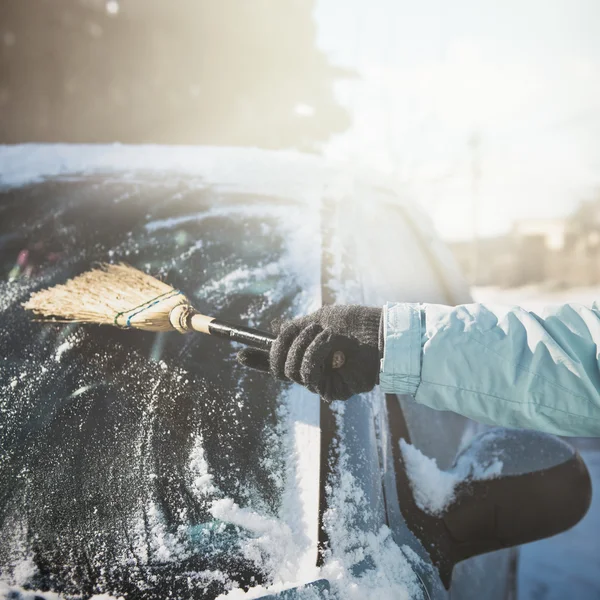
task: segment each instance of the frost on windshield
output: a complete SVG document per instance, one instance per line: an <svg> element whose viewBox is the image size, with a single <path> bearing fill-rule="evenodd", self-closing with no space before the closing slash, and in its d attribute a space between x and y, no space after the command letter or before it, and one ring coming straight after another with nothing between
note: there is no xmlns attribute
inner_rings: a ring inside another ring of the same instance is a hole
<svg viewBox="0 0 600 600"><path fill-rule="evenodd" d="M0 216L0 577L1 584L83 598L101 594L150 598L182 597L211 598L228 591L272 582L274 571L287 568L281 555L292 537L281 518L289 479L295 480L286 385L237 365L234 345L199 335L160 334L76 325L51 325L32 322L19 305L33 292L83 272L96 261L123 261L163 278L185 292L200 312L267 329L272 318L307 311L318 297L319 273L315 234L306 207L279 199L218 193L202 183L141 177L129 181L98 176L57 180L1 191Z"/></svg>

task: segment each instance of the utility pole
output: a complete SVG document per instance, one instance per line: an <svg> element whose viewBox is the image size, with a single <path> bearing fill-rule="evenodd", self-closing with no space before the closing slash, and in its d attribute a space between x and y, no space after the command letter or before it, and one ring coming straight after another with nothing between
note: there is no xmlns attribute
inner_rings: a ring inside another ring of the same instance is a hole
<svg viewBox="0 0 600 600"><path fill-rule="evenodd" d="M475 131L469 139L469 143L471 158L471 182L472 204L472 239L471 262L471 282L477 286L479 273L479 229L480 207L481 198L480 193L481 169L481 137L478 131Z"/></svg>

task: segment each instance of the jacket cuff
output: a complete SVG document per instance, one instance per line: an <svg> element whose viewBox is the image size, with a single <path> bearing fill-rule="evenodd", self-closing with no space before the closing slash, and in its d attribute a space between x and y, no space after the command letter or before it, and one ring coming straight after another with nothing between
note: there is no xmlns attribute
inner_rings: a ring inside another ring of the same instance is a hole
<svg viewBox="0 0 600 600"><path fill-rule="evenodd" d="M420 305L404 303L388 303L384 306L382 318L383 356L380 362L380 388L386 393L406 394L415 395L420 382L421 364L421 352L422 329Z"/></svg>

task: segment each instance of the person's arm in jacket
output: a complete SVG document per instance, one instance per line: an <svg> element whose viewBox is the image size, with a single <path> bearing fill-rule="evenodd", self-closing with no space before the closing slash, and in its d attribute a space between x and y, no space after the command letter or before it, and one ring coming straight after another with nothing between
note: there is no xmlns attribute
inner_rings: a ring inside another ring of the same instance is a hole
<svg viewBox="0 0 600 600"><path fill-rule="evenodd" d="M600 436L600 313L597 309L571 304L550 308L540 316L521 308L474 304L451 307L438 305L387 303L382 314L383 355L380 371L380 384L384 392L413 395L416 401L436 409L453 411L483 423L540 430L561 435Z"/></svg>
<svg viewBox="0 0 600 600"><path fill-rule="evenodd" d="M307 316L276 325L278 335L269 354L248 348L238 354L241 363L268 371L277 377L299 382L327 400L346 399L354 394L371 390L378 381L384 393L411 394L416 402L441 410L449 410L487 424L535 429L561 435L600 436L600 310L571 304L550 308L542 317L521 308L473 304L454 307L427 304L387 303L383 309L357 306L327 306ZM341 368L332 367L332 354L341 349L347 359Z"/></svg>

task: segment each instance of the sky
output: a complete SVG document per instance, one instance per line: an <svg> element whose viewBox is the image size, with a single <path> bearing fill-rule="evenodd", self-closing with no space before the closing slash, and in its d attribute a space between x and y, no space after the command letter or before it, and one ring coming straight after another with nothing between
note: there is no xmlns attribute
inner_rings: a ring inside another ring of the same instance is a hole
<svg viewBox="0 0 600 600"><path fill-rule="evenodd" d="M318 43L334 64L354 69L358 76L335 84L339 101L350 110L354 120L351 130L329 141L325 154L393 175L401 187L425 208L445 239L461 239L505 233L519 219L560 217L572 211L580 201L600 196L600 0L420 0L317 0L315 14L318 30Z"/></svg>

